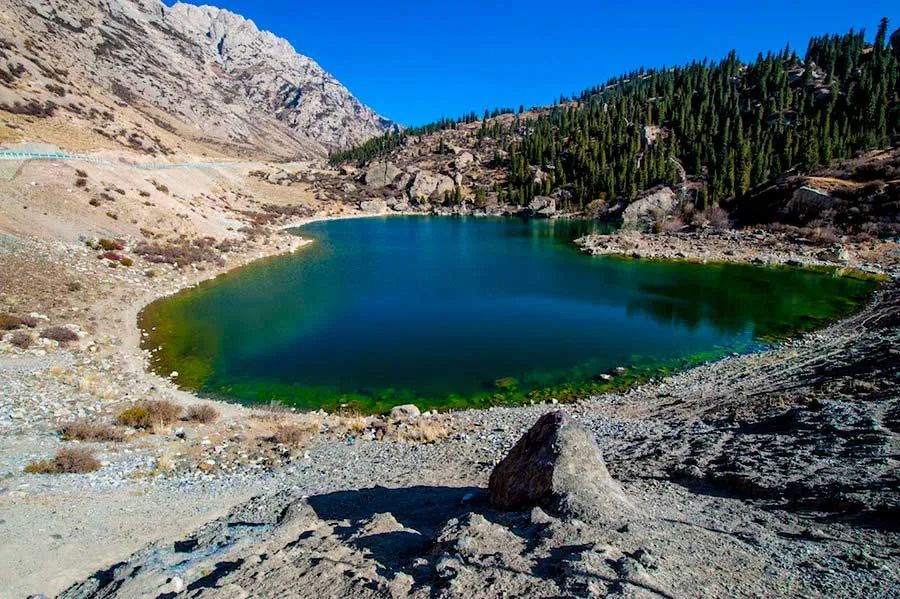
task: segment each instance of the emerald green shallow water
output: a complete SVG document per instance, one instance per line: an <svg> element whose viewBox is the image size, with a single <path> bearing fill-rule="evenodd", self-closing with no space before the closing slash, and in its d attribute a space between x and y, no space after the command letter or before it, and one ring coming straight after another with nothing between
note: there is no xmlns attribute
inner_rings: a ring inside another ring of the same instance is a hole
<svg viewBox="0 0 900 599"><path fill-rule="evenodd" d="M303 408L335 409L345 403L363 411L382 411L400 403L413 402L424 408L447 408L552 397L565 399L728 353L755 349L770 340L787 337L848 314L869 296L875 282L798 269L630 260L580 255L571 241L596 225L584 222L418 217L390 217L321 222L298 230L317 242L294 254L265 260L150 305L141 316L146 348L155 350L153 365L164 376L176 370L178 384L216 398L253 402L281 401ZM602 376L620 365L629 371L612 382Z"/></svg>

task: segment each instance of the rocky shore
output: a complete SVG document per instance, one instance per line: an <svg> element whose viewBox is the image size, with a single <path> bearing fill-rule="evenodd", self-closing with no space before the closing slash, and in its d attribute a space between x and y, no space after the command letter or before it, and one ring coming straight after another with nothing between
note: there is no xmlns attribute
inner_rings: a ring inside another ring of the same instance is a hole
<svg viewBox="0 0 900 599"><path fill-rule="evenodd" d="M589 235L575 241L584 251L592 255L615 255L641 259L683 260L702 262L733 262L763 265L782 265L812 267L832 267L874 274L897 273L900 268L900 247L896 241L876 239L861 241L835 239L826 241L805 238L797 234L776 232L762 228L757 229L723 230L710 229L697 231L648 234L635 231L620 231L607 235Z"/></svg>

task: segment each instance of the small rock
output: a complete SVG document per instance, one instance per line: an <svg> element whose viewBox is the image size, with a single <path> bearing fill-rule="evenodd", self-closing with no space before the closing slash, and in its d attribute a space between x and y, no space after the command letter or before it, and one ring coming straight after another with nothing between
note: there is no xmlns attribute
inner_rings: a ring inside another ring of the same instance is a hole
<svg viewBox="0 0 900 599"><path fill-rule="evenodd" d="M419 417L421 413L418 407L412 404L406 404L404 405L396 406L390 410L390 419L394 421L404 421Z"/></svg>

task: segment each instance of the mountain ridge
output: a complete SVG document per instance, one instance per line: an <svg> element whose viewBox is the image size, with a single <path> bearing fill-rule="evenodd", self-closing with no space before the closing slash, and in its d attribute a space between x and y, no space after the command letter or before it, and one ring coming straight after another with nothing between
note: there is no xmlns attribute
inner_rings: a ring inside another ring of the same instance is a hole
<svg viewBox="0 0 900 599"><path fill-rule="evenodd" d="M38 0L15 3L3 0L5 18L0 24L0 38L7 67L0 81L0 105L10 112L35 117L63 116L73 129L88 129L138 151L165 154L175 152L179 136L225 153L280 158L322 158L332 151L347 148L397 126L354 98L350 91L312 59L297 52L290 43L236 13L208 5L199 6L181 2L169 7L156 0L111 0L107 2ZM167 131L174 135L167 142L153 140ZM147 134L133 130L140 124Z"/></svg>

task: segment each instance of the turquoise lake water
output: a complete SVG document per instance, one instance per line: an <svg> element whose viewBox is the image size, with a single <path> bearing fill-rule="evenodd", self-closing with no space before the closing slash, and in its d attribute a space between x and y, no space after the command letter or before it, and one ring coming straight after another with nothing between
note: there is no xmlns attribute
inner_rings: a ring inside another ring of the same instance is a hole
<svg viewBox="0 0 900 599"><path fill-rule="evenodd" d="M305 408L351 406L367 413L410 401L424 407L444 408L553 397L565 399L732 352L754 349L767 340L787 337L852 312L876 286L872 281L798 269L630 260L610 257L589 257L578 252L571 240L604 225L581 221L523 221L508 219L419 217L390 217L317 222L296 231L316 242L292 255L264 260L151 305L142 315L142 326L150 333L144 347L163 349L155 354L154 367L163 374L178 370L178 384L214 397L251 402L281 401ZM629 373L613 382L603 375L622 365Z"/></svg>

